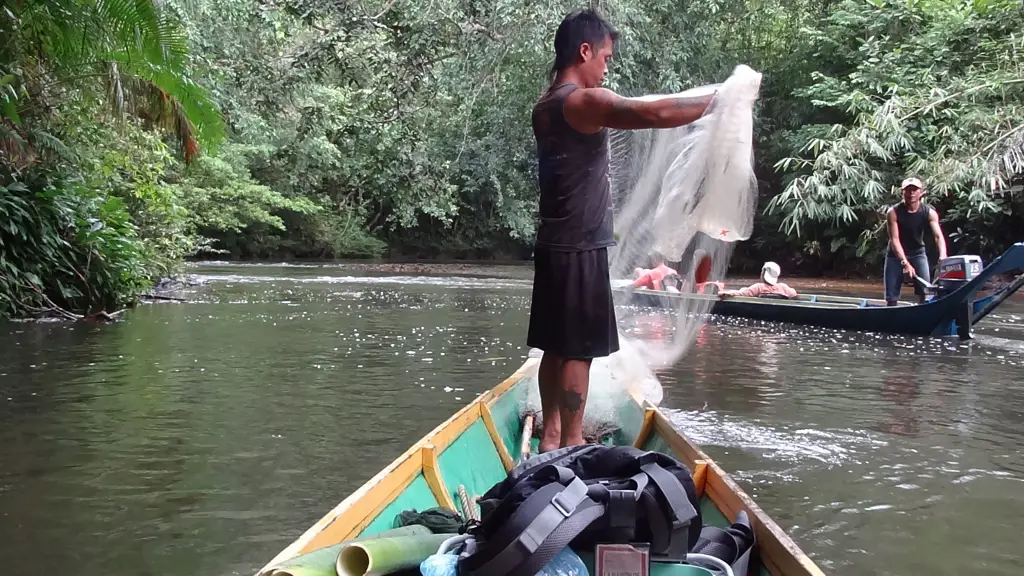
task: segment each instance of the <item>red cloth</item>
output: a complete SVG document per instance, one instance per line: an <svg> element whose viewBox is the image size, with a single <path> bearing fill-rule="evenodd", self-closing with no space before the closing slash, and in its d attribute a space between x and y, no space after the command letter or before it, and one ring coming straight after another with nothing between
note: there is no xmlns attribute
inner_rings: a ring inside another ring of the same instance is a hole
<svg viewBox="0 0 1024 576"><path fill-rule="evenodd" d="M662 281L670 274L676 274L675 270L663 264L651 270L647 270L638 278L633 282L633 287L646 287L650 289L658 290L662 290Z"/></svg>
<svg viewBox="0 0 1024 576"><path fill-rule="evenodd" d="M713 281L706 282L697 284L697 293L702 294L712 286L716 286L719 292L725 291L725 287L724 283Z"/></svg>

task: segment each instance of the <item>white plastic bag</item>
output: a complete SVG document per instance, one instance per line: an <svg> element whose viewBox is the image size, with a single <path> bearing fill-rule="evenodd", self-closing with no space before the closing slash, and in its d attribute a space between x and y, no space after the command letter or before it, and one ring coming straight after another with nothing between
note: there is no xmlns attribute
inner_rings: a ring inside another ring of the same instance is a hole
<svg viewBox="0 0 1024 576"><path fill-rule="evenodd" d="M538 576L589 576L589 573L584 563L580 558L570 547L566 546L538 573Z"/></svg>
<svg viewBox="0 0 1024 576"><path fill-rule="evenodd" d="M582 560L570 547L565 546L536 576L590 576L586 566ZM421 576L457 576L457 569L458 555L453 553L440 553L429 556L420 565Z"/></svg>

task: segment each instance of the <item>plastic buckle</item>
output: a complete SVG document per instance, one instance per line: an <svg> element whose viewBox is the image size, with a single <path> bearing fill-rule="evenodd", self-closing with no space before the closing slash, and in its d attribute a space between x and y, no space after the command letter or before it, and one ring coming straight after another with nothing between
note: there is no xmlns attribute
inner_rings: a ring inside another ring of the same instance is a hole
<svg viewBox="0 0 1024 576"><path fill-rule="evenodd" d="M564 492L560 492L552 498L551 503L564 517L568 518L575 510L575 506L571 506L565 501Z"/></svg>
<svg viewBox="0 0 1024 576"><path fill-rule="evenodd" d="M636 491L632 490L609 490L609 500L617 499L628 500L632 502L638 501L640 496Z"/></svg>
<svg viewBox="0 0 1024 576"><path fill-rule="evenodd" d="M691 519L680 520L678 518L672 521L672 530L674 531L689 527Z"/></svg>

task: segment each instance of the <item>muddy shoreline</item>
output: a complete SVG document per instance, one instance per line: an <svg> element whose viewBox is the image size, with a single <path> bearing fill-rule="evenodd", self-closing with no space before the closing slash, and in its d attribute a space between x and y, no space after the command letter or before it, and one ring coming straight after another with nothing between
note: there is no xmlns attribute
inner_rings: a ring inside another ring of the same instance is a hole
<svg viewBox="0 0 1024 576"><path fill-rule="evenodd" d="M421 261L391 262L357 260L332 262L318 261L263 262L245 261L206 261L192 262L192 266L236 266L241 265L292 266L308 268L320 268L362 275L458 276L481 278L532 280L534 270L532 261L502 262L490 261ZM827 293L882 298L884 289L882 274L872 277L810 276L782 274L781 280L800 292ZM156 288L150 294L178 296L183 287L181 281L194 287L197 277L187 272L173 282L168 282L163 290ZM731 287L741 287L757 282L759 278L752 274L728 275L724 280ZM1024 290L1013 296L1012 300L1024 300ZM904 286L903 294L908 295L912 293L912 287Z"/></svg>
<svg viewBox="0 0 1024 576"><path fill-rule="evenodd" d="M533 279L533 261L506 262L461 260L456 261L375 262L369 261L339 261L335 262L313 261L271 262L237 261L206 261L192 262L193 266L274 265L321 268L365 274L380 274L460 276L524 279ZM821 277L796 275L783 275L782 280L798 290L882 291L882 276L862 278ZM726 277L728 284L744 285L756 282L758 277L749 273Z"/></svg>

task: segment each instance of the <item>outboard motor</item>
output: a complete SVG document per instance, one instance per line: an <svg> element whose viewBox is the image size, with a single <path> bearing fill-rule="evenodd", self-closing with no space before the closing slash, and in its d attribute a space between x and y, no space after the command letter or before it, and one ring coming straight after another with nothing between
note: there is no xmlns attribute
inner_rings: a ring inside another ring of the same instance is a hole
<svg viewBox="0 0 1024 576"><path fill-rule="evenodd" d="M960 255L945 258L938 263L938 279L936 293L936 299L940 299L956 291L980 274L983 268L981 257L973 255ZM957 311L955 317L958 336L962 339L970 339L972 335L972 319L973 297L964 301Z"/></svg>
<svg viewBox="0 0 1024 576"><path fill-rule="evenodd" d="M938 263L938 278L936 294L936 299L941 298L955 291L980 274L983 268L981 257L973 255L959 255L945 258Z"/></svg>

